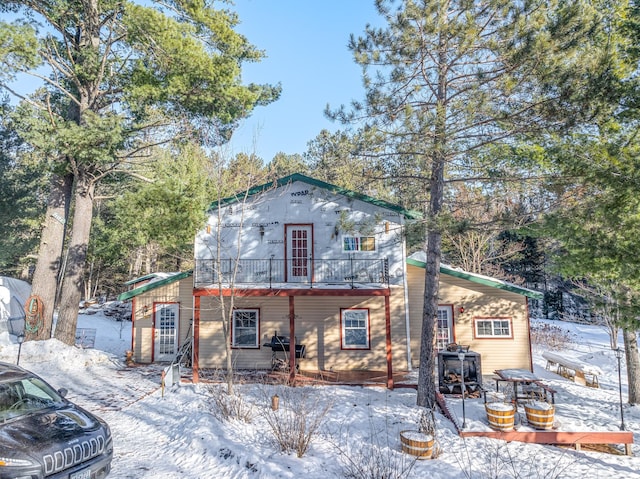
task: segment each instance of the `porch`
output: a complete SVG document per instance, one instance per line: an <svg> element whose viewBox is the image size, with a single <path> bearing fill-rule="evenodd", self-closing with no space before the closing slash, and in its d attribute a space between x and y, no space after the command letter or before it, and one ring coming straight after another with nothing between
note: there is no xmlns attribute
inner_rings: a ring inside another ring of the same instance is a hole
<svg viewBox="0 0 640 479"><path fill-rule="evenodd" d="M369 287L389 287L389 267L387 258L367 259L354 258L334 259L306 259L302 258L292 259L236 259L228 258L219 260L211 259L196 260L194 274L194 288L203 288L213 284L231 285L252 285L258 288L280 288L284 285L310 288L323 286L356 288L365 285Z"/></svg>

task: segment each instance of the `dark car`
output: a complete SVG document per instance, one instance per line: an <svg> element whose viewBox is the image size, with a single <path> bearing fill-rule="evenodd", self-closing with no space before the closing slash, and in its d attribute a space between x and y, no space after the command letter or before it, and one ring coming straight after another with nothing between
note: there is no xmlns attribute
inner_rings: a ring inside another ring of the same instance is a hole
<svg viewBox="0 0 640 479"><path fill-rule="evenodd" d="M0 479L102 479L109 475L113 453L111 433L107 423L65 399L66 389L55 390L38 376L18 366L0 362Z"/></svg>

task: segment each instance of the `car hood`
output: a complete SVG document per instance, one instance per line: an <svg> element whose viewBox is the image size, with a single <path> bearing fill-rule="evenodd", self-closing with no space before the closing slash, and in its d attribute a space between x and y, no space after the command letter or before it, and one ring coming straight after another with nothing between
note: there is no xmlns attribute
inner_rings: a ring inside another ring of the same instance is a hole
<svg viewBox="0 0 640 479"><path fill-rule="evenodd" d="M33 458L43 465L46 474L51 474L83 462L104 453L108 445L107 428L94 416L80 408L65 404L58 407L36 412L5 423L0 423L0 444L15 456L25 455Z"/></svg>

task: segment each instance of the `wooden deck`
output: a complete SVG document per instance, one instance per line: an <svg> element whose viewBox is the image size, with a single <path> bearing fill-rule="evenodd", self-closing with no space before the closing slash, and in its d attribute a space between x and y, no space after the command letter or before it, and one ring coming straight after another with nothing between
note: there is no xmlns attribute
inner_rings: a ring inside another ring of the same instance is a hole
<svg viewBox="0 0 640 479"><path fill-rule="evenodd" d="M520 442L550 445L571 446L578 450L584 445L624 445L626 455L632 455L632 446L634 442L633 432L629 431L582 431L578 432L568 431L462 431L458 423L453 417L442 394L437 393L437 402L444 415L452 422L461 437L483 437L502 440L509 442L513 441Z"/></svg>
<svg viewBox="0 0 640 479"><path fill-rule="evenodd" d="M295 385L302 385L308 384L319 385L375 386L386 387L387 383L387 371L319 371L301 370L295 377ZM288 383L290 378L288 371L280 371L261 370L257 371L236 371L235 374L237 382L262 381L266 380L278 383ZM226 381L223 371L211 369L200 369L200 381L211 383L222 382ZM407 372L393 373L394 388L416 388L417 384L406 381ZM192 382L191 369L185 369L183 373L183 382Z"/></svg>
<svg viewBox="0 0 640 479"><path fill-rule="evenodd" d="M566 431L508 431L504 432L498 431L459 431L460 437L484 437L503 440L508 442L513 441L540 444L570 446L575 447L576 450L580 450L582 445L620 444L624 445L626 454L632 456L631 446L633 443L633 433L629 431L572 432Z"/></svg>
<svg viewBox="0 0 640 479"><path fill-rule="evenodd" d="M387 375L386 371L306 371L302 370L296 377L296 381L306 382L310 380L322 384L363 386L387 386ZM393 374L394 387L416 387L407 384L403 383L407 375L406 371Z"/></svg>

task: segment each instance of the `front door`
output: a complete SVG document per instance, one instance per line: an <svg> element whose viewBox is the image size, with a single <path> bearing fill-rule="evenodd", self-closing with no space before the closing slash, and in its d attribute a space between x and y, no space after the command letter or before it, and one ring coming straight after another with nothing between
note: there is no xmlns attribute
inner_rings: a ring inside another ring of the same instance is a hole
<svg viewBox="0 0 640 479"><path fill-rule="evenodd" d="M179 310L179 305L176 303L155 303L154 322L155 328L154 343L154 361L171 361L176 358L177 350L177 342Z"/></svg>
<svg viewBox="0 0 640 479"><path fill-rule="evenodd" d="M286 231L287 243L286 247L287 269L287 281L294 282L307 282L311 281L313 252L312 225L286 225Z"/></svg>
<svg viewBox="0 0 640 479"><path fill-rule="evenodd" d="M452 306L438 306L437 325L437 349L440 351L446 349L447 345L453 342L452 322L453 322Z"/></svg>

